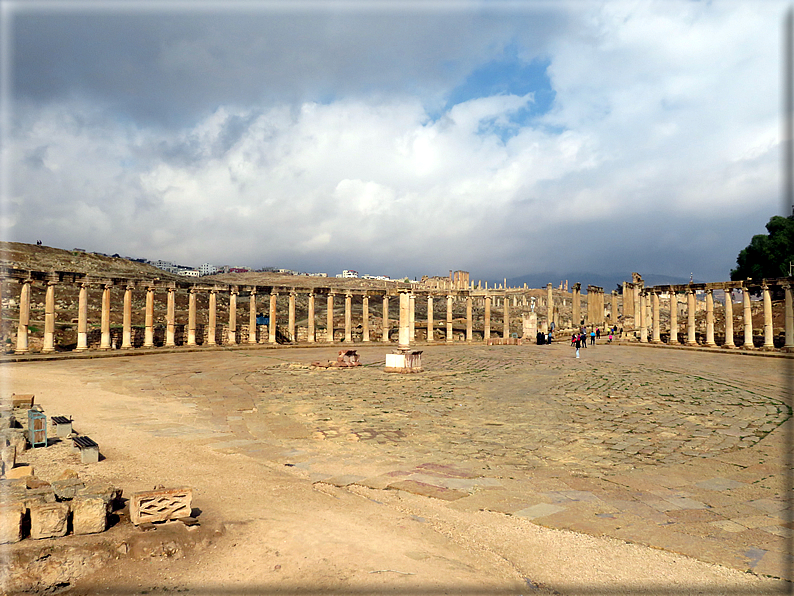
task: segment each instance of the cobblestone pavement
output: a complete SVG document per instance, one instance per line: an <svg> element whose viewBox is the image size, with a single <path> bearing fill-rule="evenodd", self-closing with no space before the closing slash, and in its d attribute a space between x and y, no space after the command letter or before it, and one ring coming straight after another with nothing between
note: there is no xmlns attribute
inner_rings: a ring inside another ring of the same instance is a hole
<svg viewBox="0 0 794 596"><path fill-rule="evenodd" d="M485 509L528 518L543 526L608 536L665 549L742 570L791 579L792 560L786 551L793 526L783 478L792 453L784 438L791 421L791 365L788 360L704 352L609 345L589 346L578 360L565 344L546 346L426 346L422 374L384 374L385 346L357 346L365 366L355 369L312 369L309 362L334 358L336 348L260 349L75 361L56 364L108 390L152 398L164 408L160 423L157 410L144 413L114 412L119 421L138 426L155 436L181 437L217 450L277 462L315 482L407 491L449 501L449 506L463 511Z"/></svg>

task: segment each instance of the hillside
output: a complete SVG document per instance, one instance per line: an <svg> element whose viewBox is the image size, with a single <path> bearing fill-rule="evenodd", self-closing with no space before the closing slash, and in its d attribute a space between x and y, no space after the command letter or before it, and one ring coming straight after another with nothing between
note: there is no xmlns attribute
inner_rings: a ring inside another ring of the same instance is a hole
<svg viewBox="0 0 794 596"><path fill-rule="evenodd" d="M4 242L0 243L0 263L6 266L27 270L80 272L98 276L124 276L144 278L175 279L184 279L152 266L120 257L111 257L85 252L64 250L57 248L14 242Z"/></svg>

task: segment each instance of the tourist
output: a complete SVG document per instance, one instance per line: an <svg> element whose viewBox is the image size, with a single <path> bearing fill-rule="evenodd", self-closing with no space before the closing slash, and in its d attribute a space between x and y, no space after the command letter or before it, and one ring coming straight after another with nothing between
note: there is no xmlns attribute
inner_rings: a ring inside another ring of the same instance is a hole
<svg viewBox="0 0 794 596"><path fill-rule="evenodd" d="M596 339L600 339L600 328L596 328Z"/></svg>
<svg viewBox="0 0 794 596"><path fill-rule="evenodd" d="M591 345L595 345L596 335L595 331L591 331L590 334Z"/></svg>
<svg viewBox="0 0 794 596"><path fill-rule="evenodd" d="M580 335L576 337L575 346L575 356L576 358L580 358L579 348L580 349L582 335L580 333Z"/></svg>

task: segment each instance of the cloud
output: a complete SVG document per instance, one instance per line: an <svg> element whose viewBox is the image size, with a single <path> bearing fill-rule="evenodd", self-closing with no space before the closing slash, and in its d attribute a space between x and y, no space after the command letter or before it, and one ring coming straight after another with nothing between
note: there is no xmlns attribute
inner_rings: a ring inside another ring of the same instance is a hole
<svg viewBox="0 0 794 596"><path fill-rule="evenodd" d="M334 10L200 14L22 14L15 16L15 125L3 150L5 169L13 174L5 217L7 237L31 241L44 235L48 243L197 264L205 261L334 271L345 268L410 277L462 268L485 280L551 270L631 271L725 279L736 255L778 207L778 35L783 3L578 3L569 4L475 5L476 9L419 12Z"/></svg>

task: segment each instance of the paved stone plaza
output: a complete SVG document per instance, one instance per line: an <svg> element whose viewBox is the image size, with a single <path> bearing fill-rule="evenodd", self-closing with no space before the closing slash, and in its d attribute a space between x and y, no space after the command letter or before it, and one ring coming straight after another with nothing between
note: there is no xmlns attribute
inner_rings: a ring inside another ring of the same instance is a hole
<svg viewBox="0 0 794 596"><path fill-rule="evenodd" d="M790 419L791 360L706 351L603 344L583 349L579 360L565 343L548 346L425 346L422 374L384 374L385 346L358 347L364 367L352 369L314 369L311 361L335 359L335 348L235 349L13 365L63 368L89 384L159 404L144 411L123 411L108 402L102 415L109 423L136 427L154 437L178 438L220 451L276 462L311 481L356 490L356 486L400 490L448 501L448 507L463 511L490 510L530 519L537 524L648 545L741 570L791 579L791 558L786 554L791 525L782 476L791 457L785 438Z"/></svg>

